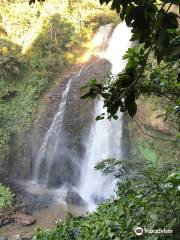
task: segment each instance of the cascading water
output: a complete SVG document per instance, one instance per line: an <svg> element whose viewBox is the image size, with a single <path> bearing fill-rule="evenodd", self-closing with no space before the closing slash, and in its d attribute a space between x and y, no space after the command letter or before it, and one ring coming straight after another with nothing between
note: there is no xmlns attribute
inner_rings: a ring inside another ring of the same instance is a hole
<svg viewBox="0 0 180 240"><path fill-rule="evenodd" d="M78 74L74 74L68 81L62 95L58 110L54 117L41 145L34 164L33 179L32 186L43 187L42 191L50 191L48 187L53 187L52 191L58 193L58 197L63 194L63 199L67 197L69 192L72 198L84 200L88 205L89 210L95 209L96 203L111 196L113 192L116 183L111 176L103 176L100 172L95 170L94 167L98 162L108 158L113 158L120 159L122 155L121 137L122 133L122 120L119 113L119 120L107 121L109 120L95 121L95 117L103 112L103 101L99 100L95 105L93 115L91 114L93 105L88 102L79 101L81 95L79 91L81 85L94 78L100 79L104 77L104 73L110 70L110 65L112 65L111 72L115 75L123 69L124 63L122 57L130 44L129 41L131 34L130 30L124 23L120 23L114 30L108 45L107 43L112 31L112 25L101 26L93 41L95 45L94 50L101 59L96 60L84 65ZM107 45L107 50L103 51ZM30 184L27 188L30 189Z"/></svg>
<svg viewBox="0 0 180 240"><path fill-rule="evenodd" d="M72 147L69 147L68 144L70 140L67 135L71 132L71 129L68 129L68 133L64 130L66 119L65 120L67 110L69 103L69 99L73 94L74 88L74 84L88 68L88 66L83 66L80 70L78 74L74 74L68 81L62 95L58 109L46 134L40 147L39 151L35 160L33 172L33 184L40 184L46 187L60 187L66 188L65 185L71 185L68 187L73 187L77 185L77 176L80 168L77 155Z"/></svg>
<svg viewBox="0 0 180 240"><path fill-rule="evenodd" d="M53 119L52 123L45 136L42 144L38 153L38 155L35 164L33 176L35 181L38 182L40 178L40 168L42 164L46 164L46 170L45 177L46 178L42 179L43 183L46 183L49 177L49 174L52 163L53 157L53 153L54 155L57 145L57 138L58 136L61 132L62 124L65 110L67 98L69 91L72 79L73 78L70 78L64 91L60 102L58 110Z"/></svg>
<svg viewBox="0 0 180 240"><path fill-rule="evenodd" d="M112 66L112 67L111 71L113 75L115 75L122 71L124 67L125 63L125 62L122 58L126 51L127 51L131 44L130 40L132 35L131 30L126 24L127 23L123 22L116 27L109 42L107 50L106 49L104 57L111 62Z"/></svg>
<svg viewBox="0 0 180 240"><path fill-rule="evenodd" d="M104 176L98 171L94 169L95 165L100 161L110 158L120 159L122 155L121 143L122 123L121 116L119 113L119 119L110 121L106 120L98 121L93 120L92 124L89 138L86 144L86 152L84 160L84 166L82 170L81 183L79 190L79 192L82 197L88 204L89 210L94 210L96 206L96 202L102 199L106 199L112 195L114 190L115 184L115 180L113 180L112 176ZM111 62L112 66L112 70L111 71L113 75L118 74L122 70L124 66L124 61L121 59L130 45L131 32L125 23L120 23L115 29L109 42L109 46L103 55L107 60ZM99 100L95 107L94 115L94 119L98 115L104 112L103 105L103 101Z"/></svg>

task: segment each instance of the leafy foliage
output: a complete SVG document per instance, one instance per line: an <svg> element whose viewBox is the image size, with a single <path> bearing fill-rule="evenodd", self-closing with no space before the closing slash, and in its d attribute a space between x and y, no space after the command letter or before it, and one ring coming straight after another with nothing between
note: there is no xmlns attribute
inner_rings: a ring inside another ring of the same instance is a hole
<svg viewBox="0 0 180 240"><path fill-rule="evenodd" d="M136 239L136 236L134 232L135 227L140 226L147 229L173 229L173 234L154 235L144 234L143 239L178 239L179 233L178 225L179 223L179 213L180 209L179 202L179 194L180 174L177 172L173 172L174 169L169 167L165 169L158 169L150 166L146 169L141 171L137 170L138 174L134 175L132 174L124 181L119 181L116 197L100 205L96 212L87 215L83 217L76 217L69 215L63 223L59 223L55 229L51 230L38 230L33 239L40 240L46 239L51 240L62 239L93 240L97 239L101 240L118 239ZM101 169L107 173L112 171L107 169L107 163L105 169L101 164ZM115 166L119 165L119 161L114 161ZM110 161L110 166L112 166L112 161Z"/></svg>
<svg viewBox="0 0 180 240"><path fill-rule="evenodd" d="M12 202L13 198L13 195L8 187L6 187L1 184L0 185L0 210L2 210L2 209L10 206Z"/></svg>
<svg viewBox="0 0 180 240"><path fill-rule="evenodd" d="M0 147L7 146L9 139L14 133L19 134L28 129L32 122L33 113L37 106L39 97L42 93L57 77L61 73L65 67L70 67L76 57L68 58L67 53L67 49L71 50L72 46L76 45L80 40L78 36L75 32L75 29L72 23L56 15L44 24L44 30L39 36L33 44L31 49L25 57L19 54L19 47L14 52L7 48L7 52L1 53L1 76L0 105L1 115L0 120L1 120L0 124L2 133ZM51 39L51 28L54 28L53 35ZM13 43L8 45L13 46ZM5 47L1 49L4 51Z"/></svg>
<svg viewBox="0 0 180 240"><path fill-rule="evenodd" d="M0 72L0 76L1 80L2 80L9 77L9 78L13 76L15 79L18 74L19 74L20 68L20 60L19 60L17 55L16 54L17 49L11 49L11 44L7 42L0 39L0 47L1 45L0 52L0 65L1 67Z"/></svg>
<svg viewBox="0 0 180 240"><path fill-rule="evenodd" d="M128 61L123 72L118 74L117 77L113 77L104 84L101 83L89 84L90 91L81 98L89 98L93 99L99 94L104 100L104 106L107 110L108 118L117 118L116 114L119 109L122 112L127 111L131 117L134 117L137 111L137 106L136 101L140 94L155 94L161 96L173 97L177 107L179 110L179 74L178 76L179 69L176 73L175 67L179 68L179 63L178 59L180 55L179 48L179 43L178 16L176 13L171 11L171 7L174 1L155 1L144 0L140 1L131 0L129 1L124 0L120 1L100 0L100 4L112 2L111 8L116 10L122 20L125 20L127 25L132 28L132 36L131 40L139 43L139 46L129 49L123 58ZM156 71L156 77L165 82L164 89L162 87L164 83L154 86L151 80L153 78L152 63L152 55L157 60L153 62L153 70ZM151 77L147 80L147 70L148 68ZM104 119L104 114L96 118L99 119ZM165 65L166 72L161 70ZM172 74L172 65L174 69ZM170 77L173 77L172 82ZM171 89L169 92L169 86Z"/></svg>

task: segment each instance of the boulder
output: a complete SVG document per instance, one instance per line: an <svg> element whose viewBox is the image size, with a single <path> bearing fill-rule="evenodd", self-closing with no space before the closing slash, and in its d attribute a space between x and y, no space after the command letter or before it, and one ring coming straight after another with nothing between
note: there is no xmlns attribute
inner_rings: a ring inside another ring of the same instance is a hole
<svg viewBox="0 0 180 240"><path fill-rule="evenodd" d="M73 191L68 191L66 198L66 201L68 204L80 206L84 206L85 204L85 202L77 192Z"/></svg>
<svg viewBox="0 0 180 240"><path fill-rule="evenodd" d="M21 235L17 234L19 235L14 235L10 237L9 236L9 240L21 240Z"/></svg>
<svg viewBox="0 0 180 240"><path fill-rule="evenodd" d="M104 202L105 200L105 198L97 194L93 194L92 193L91 198L94 202L96 204L100 204Z"/></svg>
<svg viewBox="0 0 180 240"><path fill-rule="evenodd" d="M31 225L35 223L35 221L34 217L29 215L23 214L17 214L13 215L14 222L18 224L20 224L26 226Z"/></svg>
<svg viewBox="0 0 180 240"><path fill-rule="evenodd" d="M25 234L27 235L23 235L21 238L21 240L31 240L32 238L32 234Z"/></svg>

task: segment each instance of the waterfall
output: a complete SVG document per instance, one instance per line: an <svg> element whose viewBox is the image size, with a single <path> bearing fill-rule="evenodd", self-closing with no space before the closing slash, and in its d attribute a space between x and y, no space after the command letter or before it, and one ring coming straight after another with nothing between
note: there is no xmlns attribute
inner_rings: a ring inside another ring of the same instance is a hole
<svg viewBox="0 0 180 240"><path fill-rule="evenodd" d="M79 192L82 197L88 204L89 210L94 210L96 207L96 202L109 198L113 193L116 183L112 176L107 176L103 175L98 171L94 169L95 165L99 162L106 159L110 158L121 159L122 155L121 142L122 127L122 123L121 114L119 114L119 120L110 120L93 121L91 126L90 135L85 145L86 147L86 153L84 159L84 166L82 169L81 183L80 185ZM122 71L125 63L122 59L123 56L130 45L131 32L124 22L116 27L109 41L109 44L107 49L103 55L107 60L111 62L112 66L111 73L115 75ZM105 111L103 108L103 102L101 99L96 103L94 114L94 118Z"/></svg>
<svg viewBox="0 0 180 240"><path fill-rule="evenodd" d="M129 29L124 21L116 27L109 42L108 47L105 53L104 57L111 62L112 66L112 70L111 71L113 75L115 75L122 71L124 67L125 63L125 62L122 58L126 51L127 51L131 44L130 39L132 35L130 27Z"/></svg>
<svg viewBox="0 0 180 240"><path fill-rule="evenodd" d="M47 132L45 136L42 144L38 153L37 158L35 164L33 175L35 181L38 182L40 178L40 168L42 164L46 164L46 171L44 179L40 180L44 183L46 183L49 177L49 174L52 163L53 157L53 155L57 146L57 138L61 131L64 114L68 95L71 83L73 76L68 82L62 96L59 106L58 110L54 117L50 127Z"/></svg>
<svg viewBox="0 0 180 240"><path fill-rule="evenodd" d="M90 80L95 78L99 79L103 77L105 72L110 71L115 75L123 69L124 65L122 57L130 44L129 40L131 36L130 30L125 23L121 23L115 29L112 34L112 25L106 25L101 27L93 39L94 47L94 51L99 58L90 62L82 67L78 74L74 74L68 81L63 92L57 112L54 117L50 126L43 139L36 158L34 162L33 177L32 183L36 186L50 190L49 187L56 188L57 192L65 198L69 196L76 199L83 199L87 204L89 210L95 209L98 202L108 198L113 194L116 182L111 176L104 176L98 171L94 169L95 165L100 161L109 158L121 159L122 155L121 137L122 133L122 117L119 112L119 120L107 120L95 121L95 117L105 111L102 99L98 100L94 105L87 101L86 103L80 100L80 85L86 83Z"/></svg>

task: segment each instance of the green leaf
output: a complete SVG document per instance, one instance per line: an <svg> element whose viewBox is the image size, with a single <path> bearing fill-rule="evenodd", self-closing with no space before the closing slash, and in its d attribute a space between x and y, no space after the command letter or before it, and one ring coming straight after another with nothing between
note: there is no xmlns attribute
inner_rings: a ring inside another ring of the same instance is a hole
<svg viewBox="0 0 180 240"><path fill-rule="evenodd" d="M172 12L167 13L164 17L163 21L163 25L168 29L174 28L178 28L179 23L178 25L178 23L176 14Z"/></svg>
<svg viewBox="0 0 180 240"><path fill-rule="evenodd" d="M120 5L120 1L118 0L113 0L111 7L112 10L116 10L116 11L119 15L120 12L120 8L121 10Z"/></svg>
<svg viewBox="0 0 180 240"><path fill-rule="evenodd" d="M155 53L157 57L157 62L160 63L163 58L167 55L167 51L169 46L170 40L169 35L165 27L162 26L159 31L158 33L157 40L155 46Z"/></svg>
<svg viewBox="0 0 180 240"><path fill-rule="evenodd" d="M169 230L173 229L173 228L176 224L177 223L177 219L176 218L172 219L166 226L166 229L171 229Z"/></svg>
<svg viewBox="0 0 180 240"><path fill-rule="evenodd" d="M136 95L135 91L132 91L127 97L125 100L125 108L126 108L128 112L131 117L134 117L135 113L136 115L137 110L137 106L135 102L135 95Z"/></svg>
<svg viewBox="0 0 180 240"><path fill-rule="evenodd" d="M129 227L132 222L132 217L130 216L128 216L126 223L127 227Z"/></svg>
<svg viewBox="0 0 180 240"><path fill-rule="evenodd" d="M153 221L157 221L158 219L158 215L157 214L152 212L151 214L150 212L150 217Z"/></svg>
<svg viewBox="0 0 180 240"><path fill-rule="evenodd" d="M104 117L101 113L101 115L99 115L96 117L96 121L104 119Z"/></svg>
<svg viewBox="0 0 180 240"><path fill-rule="evenodd" d="M82 96L81 95L81 99L91 98L89 97L91 97L91 93L89 92L87 93Z"/></svg>
<svg viewBox="0 0 180 240"><path fill-rule="evenodd" d="M129 86L133 81L133 80L129 75L125 74L120 74L118 77L117 81L114 83L115 86L125 88Z"/></svg>
<svg viewBox="0 0 180 240"><path fill-rule="evenodd" d="M158 240L159 237L155 235L150 235L152 236L149 236L145 239L148 240Z"/></svg>
<svg viewBox="0 0 180 240"><path fill-rule="evenodd" d="M107 110L111 115L115 115L117 112L119 108L119 104L120 103L116 102L110 106L111 107L107 109L109 110Z"/></svg>

